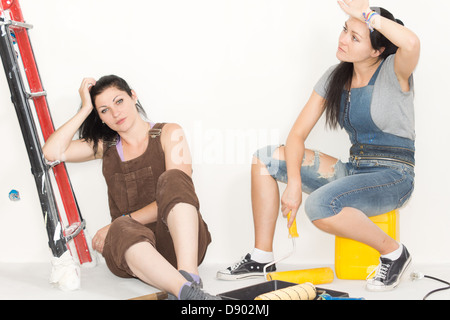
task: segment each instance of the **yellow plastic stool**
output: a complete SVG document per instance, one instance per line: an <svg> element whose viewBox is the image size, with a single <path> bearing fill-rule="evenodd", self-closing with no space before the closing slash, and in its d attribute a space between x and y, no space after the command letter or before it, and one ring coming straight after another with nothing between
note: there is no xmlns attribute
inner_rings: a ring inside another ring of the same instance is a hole
<svg viewBox="0 0 450 320"><path fill-rule="evenodd" d="M339 279L356 280L365 280L370 273L376 268L379 263L379 259L380 255L378 251L360 242L353 240L336 236L335 241L335 269L336 275ZM399 239L399 221L398 210L394 210L387 213L369 218L379 227L391 237L398 241Z"/></svg>

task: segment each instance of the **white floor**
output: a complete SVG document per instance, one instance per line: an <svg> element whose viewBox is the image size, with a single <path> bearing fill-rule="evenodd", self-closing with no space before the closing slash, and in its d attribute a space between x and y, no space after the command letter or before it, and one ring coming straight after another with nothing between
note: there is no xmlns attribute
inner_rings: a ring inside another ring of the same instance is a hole
<svg viewBox="0 0 450 320"><path fill-rule="evenodd" d="M135 279L121 279L111 274L104 263L100 262L97 266L90 268L81 268L81 288L78 290L66 292L52 286L49 282L51 268L49 264L42 263L24 264L0 263L0 300L76 300L80 299L87 300L124 300L160 291ZM439 278L446 281L450 281L450 265L432 266L417 266L413 264L407 272L398 288L391 292L377 293L369 292L364 289L364 281L342 280L335 278L333 283L321 285L317 287L333 290L347 292L350 297L363 297L367 300L421 300L429 291L445 286L445 284L426 278L416 281L410 281L409 276L412 271L419 271L427 275ZM205 291L214 294L226 292L261 283L263 281L258 279L240 281L230 281L216 280L215 275L217 270L227 266L206 264L200 267L200 271L204 284ZM429 296L428 300L450 300L450 290L445 290ZM279 264L278 271L305 269L309 266Z"/></svg>

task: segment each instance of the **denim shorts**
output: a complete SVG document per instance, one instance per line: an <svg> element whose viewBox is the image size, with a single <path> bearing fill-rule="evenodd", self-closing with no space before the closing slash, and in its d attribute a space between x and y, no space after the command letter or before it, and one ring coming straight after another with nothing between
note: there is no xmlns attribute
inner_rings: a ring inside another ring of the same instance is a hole
<svg viewBox="0 0 450 320"><path fill-rule="evenodd" d="M339 160L334 167L334 173L326 175L319 173L320 159L320 153L315 150L315 159L311 165L301 165L302 191L309 194L305 202L305 212L312 221L337 215L345 207L350 207L358 209L368 216L376 216L393 210L402 207L412 194L414 187L414 167L400 162L385 160L356 160L352 159L344 163ZM272 155L280 145L270 145L256 151L254 155L266 166L271 176L279 182L287 183L287 170L285 161L276 159Z"/></svg>

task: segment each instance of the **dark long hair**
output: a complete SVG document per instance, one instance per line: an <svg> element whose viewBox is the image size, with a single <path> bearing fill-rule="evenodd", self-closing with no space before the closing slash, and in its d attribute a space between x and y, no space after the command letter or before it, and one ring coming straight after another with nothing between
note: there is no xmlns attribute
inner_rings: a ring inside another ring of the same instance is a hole
<svg viewBox="0 0 450 320"><path fill-rule="evenodd" d="M343 90L347 87L350 87L353 75L353 63L349 62L341 62L334 70L331 74L326 91L325 98L326 124L332 129L337 128L339 121L339 114L342 95ZM386 59L390 55L396 53L398 47L394 45L394 44L378 31L375 28L374 31L370 33L370 39L372 47L376 50L380 50L381 48L385 48L384 50L378 58L380 60ZM372 7L370 8L380 14L381 16L396 22L402 25L404 25L402 21L394 18L394 16L386 9L378 7Z"/></svg>
<svg viewBox="0 0 450 320"><path fill-rule="evenodd" d="M114 141L117 137L117 132L111 129L105 124L101 120L95 105L95 98L109 88L113 87L125 92L132 98L132 90L125 80L115 75L108 75L100 78L91 89L90 92L91 100L94 107L93 110L81 125L78 131L80 139L93 143L93 148L95 155L98 150L98 144L100 140L107 141ZM138 112L146 118L147 118L146 112L138 101L136 105Z"/></svg>

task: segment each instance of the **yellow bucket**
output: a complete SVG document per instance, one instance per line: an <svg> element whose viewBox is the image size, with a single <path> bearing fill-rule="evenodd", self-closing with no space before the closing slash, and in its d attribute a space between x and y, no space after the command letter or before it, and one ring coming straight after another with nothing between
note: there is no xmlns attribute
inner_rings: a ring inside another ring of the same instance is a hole
<svg viewBox="0 0 450 320"><path fill-rule="evenodd" d="M354 240L340 237L335 237L335 270L337 278L351 280L365 280L370 273L376 268L379 263L379 259L380 255L378 251L364 244ZM377 216L369 218L388 235L398 241L399 239L399 221L398 210L393 210L393 211Z"/></svg>

